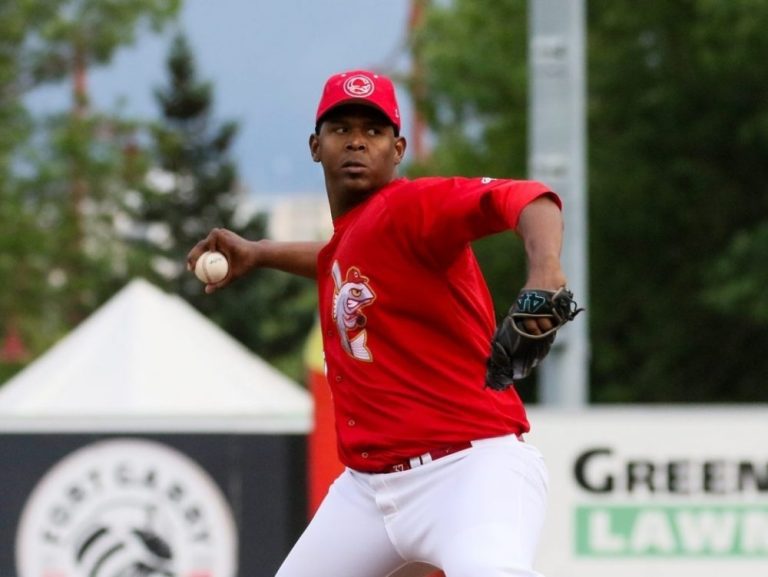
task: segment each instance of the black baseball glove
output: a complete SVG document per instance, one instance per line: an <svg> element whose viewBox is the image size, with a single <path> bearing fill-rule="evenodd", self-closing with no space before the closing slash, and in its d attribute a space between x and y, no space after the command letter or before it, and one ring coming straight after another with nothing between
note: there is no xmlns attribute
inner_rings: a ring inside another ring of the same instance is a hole
<svg viewBox="0 0 768 577"><path fill-rule="evenodd" d="M542 290L522 290L507 314L498 326L491 342L491 351L488 359L485 383L487 387L500 391L509 388L514 382L527 376L548 353L555 339L556 333L565 323L572 320L582 309L577 306L570 291L563 287L556 291ZM549 318L553 328L541 334L533 334L527 331L523 323L525 319L536 319Z"/></svg>

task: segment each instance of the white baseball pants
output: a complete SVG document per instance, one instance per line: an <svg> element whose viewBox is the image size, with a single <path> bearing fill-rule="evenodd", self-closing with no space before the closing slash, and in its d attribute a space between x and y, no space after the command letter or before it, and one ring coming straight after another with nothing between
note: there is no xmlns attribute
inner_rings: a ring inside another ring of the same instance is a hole
<svg viewBox="0 0 768 577"><path fill-rule="evenodd" d="M511 435L472 442L472 447L407 471L379 474L367 474L348 469L335 481L313 519L278 571L277 577L410 577L439 568L449 577L536 577L533 561L546 510L547 472L539 450Z"/></svg>

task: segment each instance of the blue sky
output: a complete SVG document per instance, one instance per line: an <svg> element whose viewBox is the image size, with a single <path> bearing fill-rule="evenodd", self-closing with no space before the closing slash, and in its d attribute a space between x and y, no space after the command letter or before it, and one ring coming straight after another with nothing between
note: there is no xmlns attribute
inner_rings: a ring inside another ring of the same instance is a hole
<svg viewBox="0 0 768 577"><path fill-rule="evenodd" d="M221 119L240 121L241 129L235 151L241 178L256 200L296 194L323 193L322 172L309 158L307 139L313 127L315 109L325 79L335 72L354 68L407 70L405 43L409 6L409 0L185 0L180 21L196 55L200 75L214 83L216 116ZM101 109L116 109L120 103L126 114L156 119L158 111L152 95L153 89L166 81L165 63L172 33L170 28L161 35L144 34L135 46L122 49L108 68L92 71L89 78L92 100ZM28 99L33 110L52 110L66 106L69 98L69 87L40 89ZM406 137L410 115L406 94L401 88L400 95Z"/></svg>

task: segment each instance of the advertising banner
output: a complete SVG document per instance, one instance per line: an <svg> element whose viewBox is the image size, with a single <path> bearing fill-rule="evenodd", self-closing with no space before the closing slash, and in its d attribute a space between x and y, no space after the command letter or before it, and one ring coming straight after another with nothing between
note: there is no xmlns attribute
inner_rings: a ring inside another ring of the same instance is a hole
<svg viewBox="0 0 768 577"><path fill-rule="evenodd" d="M526 439L542 451L550 472L550 502L536 568L547 577L676 577L684 576L713 577L728 574L743 577L765 577L768 573L768 408L708 407L675 409L642 407L622 409L592 409L576 412L561 412L541 409L529 411L532 431Z"/></svg>
<svg viewBox="0 0 768 577"><path fill-rule="evenodd" d="M202 577L272 577L306 524L305 439L299 436L196 433L163 434L155 433L112 434L16 432L0 434L0 459L7 465L0 470L0 572L3 577L127 577L131 576Z"/></svg>

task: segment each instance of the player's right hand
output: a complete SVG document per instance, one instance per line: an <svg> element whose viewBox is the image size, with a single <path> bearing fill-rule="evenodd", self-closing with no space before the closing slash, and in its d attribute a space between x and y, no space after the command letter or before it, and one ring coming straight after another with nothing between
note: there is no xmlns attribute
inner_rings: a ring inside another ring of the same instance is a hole
<svg viewBox="0 0 768 577"><path fill-rule="evenodd" d="M189 251L186 261L188 271L194 272L197 259L204 253L208 251L216 251L222 253L226 258L229 264L229 275L219 283L205 284L205 293L210 294L226 286L236 279L246 274L256 265L255 250L256 243L248 240L227 229L221 228L214 228L204 239L200 241Z"/></svg>

